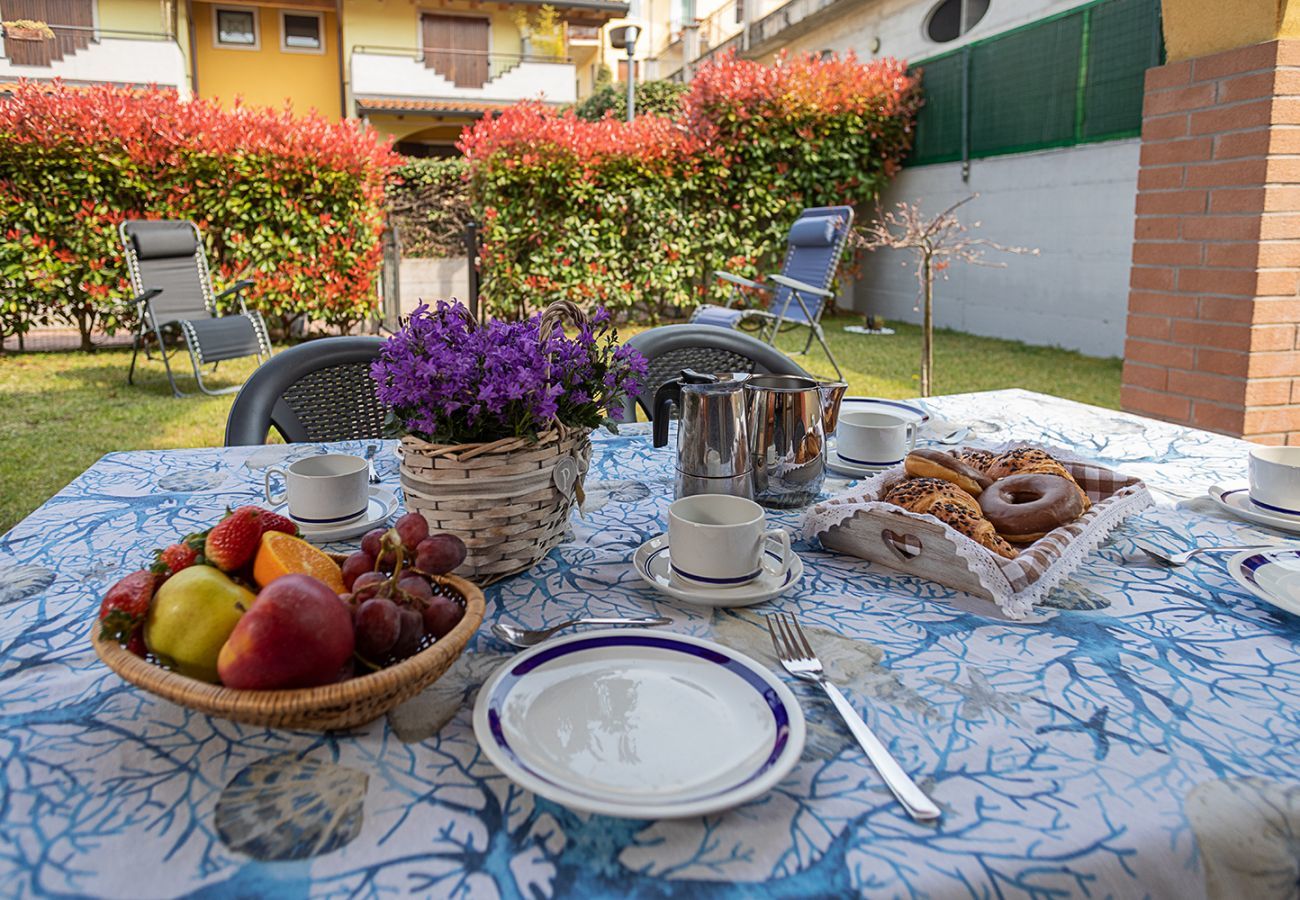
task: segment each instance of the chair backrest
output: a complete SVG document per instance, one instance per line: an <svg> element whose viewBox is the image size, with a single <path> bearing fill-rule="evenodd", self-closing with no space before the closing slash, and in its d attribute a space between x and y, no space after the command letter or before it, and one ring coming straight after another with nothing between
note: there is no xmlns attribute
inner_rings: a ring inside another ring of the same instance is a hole
<svg viewBox="0 0 1300 900"><path fill-rule="evenodd" d="M238 393L228 416L225 440L226 446L263 445L272 427L288 442L310 442L382 438L386 410L376 397L370 367L385 342L379 337L350 336L316 339L282 351L257 368Z"/></svg>
<svg viewBox="0 0 1300 900"><path fill-rule="evenodd" d="M162 292L150 302L159 325L178 320L206 318L216 314L208 266L201 236L195 224L188 221L142 220L126 220L119 227L131 285L137 295L151 288L160 288Z"/></svg>
<svg viewBox="0 0 1300 900"><path fill-rule="evenodd" d="M708 325L679 324L653 328L635 335L626 341L647 359L648 371L641 395L635 403L629 402L624 409L624 421L633 421L636 406L640 406L648 419L652 419L652 404L655 393L662 384L678 377L683 369L691 368L703 373L740 372L813 377L794 361L768 344L740 332Z"/></svg>
<svg viewBox="0 0 1300 900"><path fill-rule="evenodd" d="M851 230L854 214L851 206L806 208L795 221L787 234L787 249L781 274L824 290L830 290ZM815 323L820 317L826 301L821 297L801 295L810 315L806 315L790 288L782 286L777 289L769 311L788 320L801 321L809 319Z"/></svg>

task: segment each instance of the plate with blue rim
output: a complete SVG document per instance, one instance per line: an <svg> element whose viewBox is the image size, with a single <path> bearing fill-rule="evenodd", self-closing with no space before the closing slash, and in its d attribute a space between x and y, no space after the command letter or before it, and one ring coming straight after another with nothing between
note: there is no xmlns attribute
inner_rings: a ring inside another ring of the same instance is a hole
<svg viewBox="0 0 1300 900"><path fill-rule="evenodd" d="M924 426L929 422L931 417L926 407L919 402L854 396L842 398L840 410L841 414L851 411L876 412L887 412L916 422L918 426Z"/></svg>
<svg viewBox="0 0 1300 900"><path fill-rule="evenodd" d="M682 818L716 813L754 800L778 785L800 758L807 733L803 714L791 691L765 667L741 653L708 640L647 629L601 629L547 641L508 660L480 689L473 713L474 733L486 757L518 786L577 811L634 819Z"/></svg>
<svg viewBox="0 0 1300 900"><path fill-rule="evenodd" d="M1252 550L1238 553L1228 561L1227 568L1234 579L1258 598L1289 613L1300 616L1300 549L1277 549L1264 551Z"/></svg>

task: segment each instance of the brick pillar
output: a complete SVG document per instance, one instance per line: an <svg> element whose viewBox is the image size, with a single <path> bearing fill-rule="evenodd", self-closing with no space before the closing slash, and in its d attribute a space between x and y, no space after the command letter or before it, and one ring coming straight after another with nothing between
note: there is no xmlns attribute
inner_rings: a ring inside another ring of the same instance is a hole
<svg viewBox="0 0 1300 900"><path fill-rule="evenodd" d="M1296 343L1300 313L1300 40L1282 39L1168 64L1147 72L1122 395L1123 406L1130 411L1263 442L1300 444L1300 344Z"/></svg>

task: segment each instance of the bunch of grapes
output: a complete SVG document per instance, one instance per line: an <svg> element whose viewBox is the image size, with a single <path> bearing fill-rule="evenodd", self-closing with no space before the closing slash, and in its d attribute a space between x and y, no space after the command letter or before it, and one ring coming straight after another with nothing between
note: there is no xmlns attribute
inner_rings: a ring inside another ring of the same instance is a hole
<svg viewBox="0 0 1300 900"><path fill-rule="evenodd" d="M459 537L445 533L430 535L426 520L416 512L403 515L391 529L375 529L364 536L360 550L347 558L342 567L343 581L349 592L342 597L353 609L356 654L376 668L392 664L419 652L427 637L435 641L450 632L460 620L464 611L459 601L435 589L439 577L455 569L465 560L467 551Z"/></svg>

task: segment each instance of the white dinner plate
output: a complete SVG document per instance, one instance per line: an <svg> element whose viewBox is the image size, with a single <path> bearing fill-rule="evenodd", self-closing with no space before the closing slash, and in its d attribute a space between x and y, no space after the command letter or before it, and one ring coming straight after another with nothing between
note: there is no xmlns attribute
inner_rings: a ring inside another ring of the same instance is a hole
<svg viewBox="0 0 1300 900"><path fill-rule="evenodd" d="M361 535L384 524L397 510L398 502L394 492L378 486L370 486L369 491L369 501L366 513L361 518L351 522L326 528L310 525L294 520L303 538L316 542L328 542L344 540ZM287 502L274 507L273 511L292 519L288 512Z"/></svg>
<svg viewBox="0 0 1300 900"><path fill-rule="evenodd" d="M605 629L552 640L516 655L499 668L479 691L473 714L474 733L487 758L515 783L550 800L579 811L636 819L678 818L717 813L763 795L783 779L800 757L805 739L805 721L799 705L787 687L751 658L714 642L647 629Z"/></svg>
<svg viewBox="0 0 1300 900"><path fill-rule="evenodd" d="M1300 516L1292 516L1263 509L1250 501L1248 487L1215 485L1209 489L1209 496L1222 508L1232 514L1252 522L1291 533L1300 534Z"/></svg>
<svg viewBox="0 0 1300 900"><path fill-rule="evenodd" d="M662 593L693 605L715 608L731 608L749 606L777 597L800 579L803 573L803 564L797 553L792 552L793 558L789 570L782 575L780 553L765 548L761 574L754 580L740 585L708 587L689 584L672 573L668 535L662 534L641 545L634 553L633 564L641 578Z"/></svg>
<svg viewBox="0 0 1300 900"><path fill-rule="evenodd" d="M1295 615L1300 615L1300 550L1247 551L1234 555L1228 562L1228 570L1235 580L1257 597L1272 605Z"/></svg>

